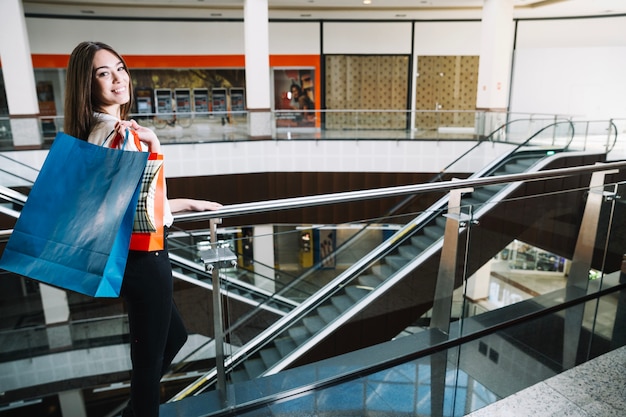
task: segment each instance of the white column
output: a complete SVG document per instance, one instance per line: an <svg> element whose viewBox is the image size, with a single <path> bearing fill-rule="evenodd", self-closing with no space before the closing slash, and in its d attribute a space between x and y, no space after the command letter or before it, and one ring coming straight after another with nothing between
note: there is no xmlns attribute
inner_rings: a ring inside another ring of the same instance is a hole
<svg viewBox="0 0 626 417"><path fill-rule="evenodd" d="M485 121L484 129L489 132L506 121L505 116L508 107L510 83L511 65L513 50L514 31L513 10L513 0L485 0L483 7L481 45L479 64L477 100L476 106L478 110L482 110L501 113L489 113L489 119Z"/></svg>
<svg viewBox="0 0 626 417"><path fill-rule="evenodd" d="M58 394L62 417L87 417L86 409L82 393L80 390L75 390L69 391L62 392Z"/></svg>
<svg viewBox="0 0 626 417"><path fill-rule="evenodd" d="M246 84L246 102L249 113L249 134L253 137L271 137L272 130L271 121L271 104L269 54L269 25L268 0L245 0L244 9L245 70Z"/></svg>
<svg viewBox="0 0 626 417"><path fill-rule="evenodd" d="M253 238L253 255L254 259L255 285L260 288L264 289L271 292L275 292L275 281L274 270L271 268L275 265L274 252L274 243L273 239L274 233L273 225L258 225L254 227Z"/></svg>
<svg viewBox="0 0 626 417"><path fill-rule="evenodd" d="M466 294L465 294L467 298L475 302L483 299L487 299L489 295L489 288L491 273L491 266L492 260L490 260L471 276L467 279Z"/></svg>
<svg viewBox="0 0 626 417"><path fill-rule="evenodd" d="M45 321L49 347L52 349L70 346L72 345L71 333L68 321L70 312L66 291L44 284L39 284L41 298Z"/></svg>
<svg viewBox="0 0 626 417"><path fill-rule="evenodd" d="M38 147L41 143L38 118L39 110L33 67L25 19L21 0L1 0L0 5L0 58L2 62L2 70L5 85L14 145L18 147Z"/></svg>

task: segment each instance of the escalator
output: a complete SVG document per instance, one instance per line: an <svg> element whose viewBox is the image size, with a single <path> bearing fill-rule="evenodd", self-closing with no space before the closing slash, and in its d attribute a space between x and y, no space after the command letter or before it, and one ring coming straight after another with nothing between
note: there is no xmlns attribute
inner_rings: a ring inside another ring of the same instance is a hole
<svg viewBox="0 0 626 417"><path fill-rule="evenodd" d="M447 197L443 197L428 210L411 221L381 245L328 284L324 288L237 351L225 359L225 367L232 382L239 382L276 373L282 370L324 359L390 340L431 309L444 232L447 208ZM460 253L459 258L468 258L464 273L468 277L517 237L541 247L551 244L542 240L542 235L532 231L547 230L558 242L556 253L565 257L571 257L582 212L585 192L569 193L567 197L551 192L565 188L584 189L589 183L589 176L572 179L547 181L538 186L531 182L482 187L464 195L461 201L462 211L480 225L471 228L472 246L480 248L472 254ZM604 152L562 152L559 148L539 147L518 150L498 160L471 177L476 178L594 164L605 160ZM194 382L171 400L175 401L204 391L215 383L217 374L215 369ZM531 200L523 197L533 194L542 196ZM468 233L468 226L459 231L463 235Z"/></svg>
<svg viewBox="0 0 626 417"><path fill-rule="evenodd" d="M274 294L228 274L221 274L221 281L227 284L221 290L223 294L231 299L231 302L237 302L246 304L251 308L259 308L271 313L276 316L284 316L300 304L291 299ZM180 280L183 280L212 291L211 274L207 272L198 264L178 255L170 253L170 259L172 266L174 276Z"/></svg>

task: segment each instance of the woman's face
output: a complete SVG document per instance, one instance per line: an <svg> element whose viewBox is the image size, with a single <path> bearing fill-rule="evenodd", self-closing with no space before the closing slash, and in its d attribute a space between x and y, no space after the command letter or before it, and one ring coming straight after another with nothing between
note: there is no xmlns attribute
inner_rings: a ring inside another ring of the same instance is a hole
<svg viewBox="0 0 626 417"><path fill-rule="evenodd" d="M94 74L93 93L95 99L99 104L99 110L115 116L119 117L119 107L130 100L130 94L129 75L126 68L121 60L114 54L107 50L101 49L96 52L94 56L93 65Z"/></svg>

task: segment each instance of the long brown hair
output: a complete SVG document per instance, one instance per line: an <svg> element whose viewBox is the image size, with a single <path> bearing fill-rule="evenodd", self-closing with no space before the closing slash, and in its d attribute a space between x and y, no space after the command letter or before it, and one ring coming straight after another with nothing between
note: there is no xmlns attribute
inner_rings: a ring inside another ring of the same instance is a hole
<svg viewBox="0 0 626 417"><path fill-rule="evenodd" d="M92 87L94 74L93 61L96 52L103 49L110 52L119 58L127 69L126 61L110 46L101 42L86 41L77 45L71 53L67 69L65 95L64 122L64 132L80 139L86 140L97 121L94 114L99 108L100 104L92 93ZM129 72L130 101L120 107L120 117L124 120L128 118L134 97L131 78Z"/></svg>

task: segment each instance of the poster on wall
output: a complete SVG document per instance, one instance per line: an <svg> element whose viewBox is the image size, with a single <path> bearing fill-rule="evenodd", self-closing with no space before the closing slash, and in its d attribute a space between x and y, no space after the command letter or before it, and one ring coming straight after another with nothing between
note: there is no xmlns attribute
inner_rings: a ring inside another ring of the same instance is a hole
<svg viewBox="0 0 626 417"><path fill-rule="evenodd" d="M274 108L276 112L277 127L314 127L316 121L315 102L314 69L275 69L273 73L274 89Z"/></svg>
<svg viewBox="0 0 626 417"><path fill-rule="evenodd" d="M54 97L54 92L52 82L48 81L39 81L36 86L40 116L56 116L56 107ZM41 117L41 122L42 132L44 137L54 137L56 134L56 126L54 117L50 118Z"/></svg>

